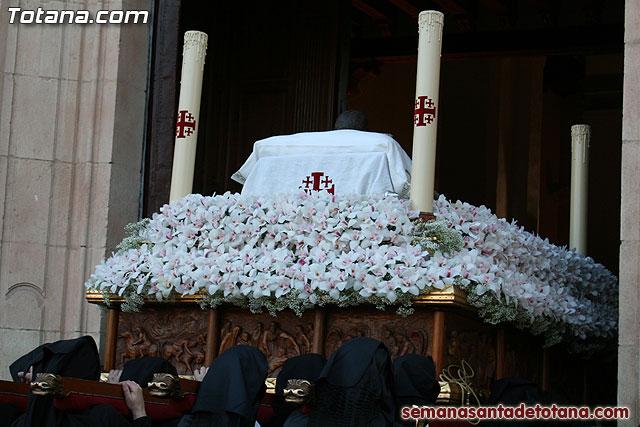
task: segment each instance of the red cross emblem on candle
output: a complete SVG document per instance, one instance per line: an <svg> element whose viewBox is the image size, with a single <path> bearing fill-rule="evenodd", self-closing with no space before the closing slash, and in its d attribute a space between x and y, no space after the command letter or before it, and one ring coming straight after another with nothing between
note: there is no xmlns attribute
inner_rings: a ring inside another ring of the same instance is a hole
<svg viewBox="0 0 640 427"><path fill-rule="evenodd" d="M177 120L176 133L176 138L185 138L191 135L195 130L196 122L194 117L191 113L186 110L180 110L178 116Z"/></svg>
<svg viewBox="0 0 640 427"><path fill-rule="evenodd" d="M299 188L304 190L307 194L311 194L314 190L315 192L326 191L333 195L335 191L335 185L329 177L325 176L323 172L314 172L310 175L306 176Z"/></svg>
<svg viewBox="0 0 640 427"><path fill-rule="evenodd" d="M427 96L420 96L415 100L414 119L414 124L417 126L425 126L432 123L435 118L436 112L436 108L434 103L432 99Z"/></svg>

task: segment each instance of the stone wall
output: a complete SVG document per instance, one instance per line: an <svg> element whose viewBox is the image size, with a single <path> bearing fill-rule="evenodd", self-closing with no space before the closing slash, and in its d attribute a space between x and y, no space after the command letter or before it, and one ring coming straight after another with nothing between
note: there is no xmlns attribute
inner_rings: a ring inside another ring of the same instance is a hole
<svg viewBox="0 0 640 427"><path fill-rule="evenodd" d="M631 408L631 419L618 421L619 426L637 426L640 422L640 379L639 375L640 331L640 320L638 316L640 273L640 89L640 21L640 3L636 0L626 0L625 5L625 48L623 114L622 151L621 238L620 261L620 313L618 363L618 405Z"/></svg>
<svg viewBox="0 0 640 427"><path fill-rule="evenodd" d="M41 343L91 334L99 342L103 315L98 307L86 304L83 284L95 266L121 239L123 225L138 218L146 99L152 1L70 1L3 1L0 10L0 198L0 379L9 378L8 366L13 360ZM149 10L148 24L10 24L8 6L29 10L79 10Z"/></svg>

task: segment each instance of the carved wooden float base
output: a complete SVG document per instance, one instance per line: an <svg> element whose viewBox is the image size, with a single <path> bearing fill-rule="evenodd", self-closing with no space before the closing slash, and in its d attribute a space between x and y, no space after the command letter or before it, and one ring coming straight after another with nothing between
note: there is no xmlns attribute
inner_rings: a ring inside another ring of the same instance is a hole
<svg viewBox="0 0 640 427"><path fill-rule="evenodd" d="M311 352L322 354L327 358L343 343L353 338L364 336L375 338L385 343L394 358L404 354L413 353L432 356L439 372L445 367L467 361L475 372L473 382L475 390L486 396L493 380L504 377L520 377L544 384L544 359L540 340L518 331L493 327L483 322L467 304L463 292L453 287L422 296L414 302L415 314L405 317L399 316L392 307L385 312L366 305L348 308L326 307L306 311L300 318L291 309L280 312L276 318L266 312L255 314L234 306L222 306L216 309L202 310L196 303L197 297L180 298L171 303L147 302L138 313L120 312L117 308L118 300L108 311L108 323L105 357L105 370L122 367L127 360L144 356L156 356L165 358L175 365L179 374L190 375L201 366L208 366L218 354L232 346L242 344L255 346L266 354L269 365L269 377L275 377L283 364L288 358ZM90 302L103 302L99 294L91 293L86 296Z"/></svg>

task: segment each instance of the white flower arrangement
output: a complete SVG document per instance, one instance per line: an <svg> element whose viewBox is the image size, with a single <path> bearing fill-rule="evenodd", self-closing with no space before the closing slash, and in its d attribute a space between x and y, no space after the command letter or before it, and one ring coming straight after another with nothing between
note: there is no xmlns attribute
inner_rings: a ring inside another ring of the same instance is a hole
<svg viewBox="0 0 640 427"><path fill-rule="evenodd" d="M454 284L466 289L469 300L489 322L515 321L537 333L568 334L579 338L612 336L615 332L617 317L617 279L601 265L572 251L557 247L511 223L496 217L486 208L458 202L452 205L442 195L433 206L438 222L428 226L413 221L418 215L410 210L409 202L394 197L294 195L250 196L226 193L218 196L190 195L165 206L151 218L130 229L135 235L123 241L124 247L98 266L85 285L108 296L115 294L125 297L129 309L136 310L146 295L162 300L174 295L200 295L205 303L213 306L225 302L248 306L256 311L266 306L272 313L288 307L300 312L306 308L329 303L348 305L371 302L379 306L397 304L406 315L413 297Z"/></svg>
<svg viewBox="0 0 640 427"><path fill-rule="evenodd" d="M442 196L433 204L436 218L446 221L463 235L463 249L451 257L441 261L458 269L459 279L456 283L467 291L469 302L479 308L480 315L494 324L505 320L517 321L522 328L528 327L535 333L546 332L548 345L557 342L565 332L574 337L581 339L592 337L607 339L615 336L617 330L618 306L618 279L602 265L574 251L551 244L548 240L527 232L515 223L497 218L486 206L477 207L461 202L451 203Z"/></svg>

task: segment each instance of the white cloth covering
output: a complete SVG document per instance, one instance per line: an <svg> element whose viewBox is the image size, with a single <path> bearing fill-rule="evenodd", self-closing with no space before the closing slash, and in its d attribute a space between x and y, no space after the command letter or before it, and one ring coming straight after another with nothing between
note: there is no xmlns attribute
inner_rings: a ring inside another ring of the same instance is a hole
<svg viewBox="0 0 640 427"><path fill-rule="evenodd" d="M255 142L252 153L244 164L231 178L244 185L242 194L267 194L279 192L295 192L305 189L329 190L335 184L335 194L381 194L391 191L406 197L409 189L411 165L411 159L391 136L385 134L352 130L337 130L322 132L311 132L271 137Z"/></svg>
<svg viewBox="0 0 640 427"><path fill-rule="evenodd" d="M293 156L271 156L259 158L243 187L242 194L251 194L264 195L279 192L287 193L305 191L309 193L326 191L332 194L346 195L351 194L365 194L370 195L383 194L394 190L391 181L386 157L384 153L374 152L372 153L359 153L327 154L308 156L297 155Z"/></svg>

